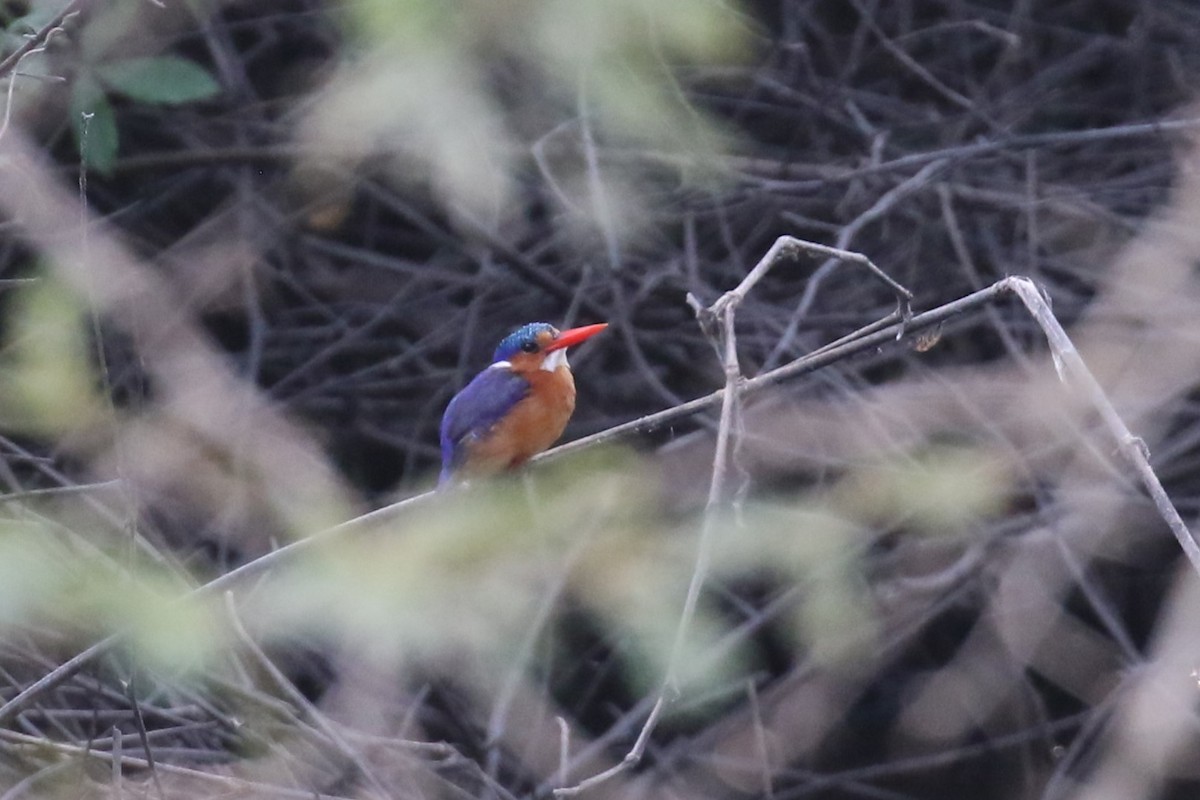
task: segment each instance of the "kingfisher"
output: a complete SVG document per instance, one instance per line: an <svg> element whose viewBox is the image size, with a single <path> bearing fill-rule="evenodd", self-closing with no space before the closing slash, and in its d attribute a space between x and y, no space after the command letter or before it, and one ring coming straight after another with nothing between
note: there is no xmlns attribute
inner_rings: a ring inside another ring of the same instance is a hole
<svg viewBox="0 0 1200 800"><path fill-rule="evenodd" d="M575 408L576 389L565 351L608 328L606 322L561 331L546 322L533 322L516 329L498 344L491 364L450 400L440 426L442 465L439 483L440 487L459 479L493 474L517 467L558 440Z"/></svg>

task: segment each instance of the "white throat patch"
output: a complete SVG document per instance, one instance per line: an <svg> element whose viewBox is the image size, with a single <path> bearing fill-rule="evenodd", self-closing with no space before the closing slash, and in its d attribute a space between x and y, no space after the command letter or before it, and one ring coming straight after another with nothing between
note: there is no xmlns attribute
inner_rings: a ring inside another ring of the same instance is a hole
<svg viewBox="0 0 1200 800"><path fill-rule="evenodd" d="M543 360L540 369L550 372L556 371L559 367L568 366L566 349L560 349L552 352Z"/></svg>

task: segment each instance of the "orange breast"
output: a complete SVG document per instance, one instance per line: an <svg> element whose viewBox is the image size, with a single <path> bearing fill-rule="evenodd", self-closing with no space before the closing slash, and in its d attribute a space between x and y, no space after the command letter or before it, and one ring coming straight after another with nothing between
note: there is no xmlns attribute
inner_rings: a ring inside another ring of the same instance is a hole
<svg viewBox="0 0 1200 800"><path fill-rule="evenodd" d="M568 367L564 366L552 372L537 370L525 374L531 385L530 393L482 440L472 446L465 467L466 472L477 475L493 473L518 466L533 456L549 448L561 435L574 410L576 395L573 377Z"/></svg>

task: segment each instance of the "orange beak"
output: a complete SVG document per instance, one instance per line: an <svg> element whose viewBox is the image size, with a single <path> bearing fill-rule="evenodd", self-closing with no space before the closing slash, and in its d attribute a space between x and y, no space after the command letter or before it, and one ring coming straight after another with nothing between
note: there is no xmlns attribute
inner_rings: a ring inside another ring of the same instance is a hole
<svg viewBox="0 0 1200 800"><path fill-rule="evenodd" d="M550 352L574 346L603 331L609 326L606 322L592 325L574 328L563 331L545 348L546 352Z"/></svg>

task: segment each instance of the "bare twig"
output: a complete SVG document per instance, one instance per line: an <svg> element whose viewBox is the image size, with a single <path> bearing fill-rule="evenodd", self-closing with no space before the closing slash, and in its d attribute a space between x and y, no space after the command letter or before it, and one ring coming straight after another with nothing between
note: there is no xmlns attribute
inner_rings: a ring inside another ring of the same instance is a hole
<svg viewBox="0 0 1200 800"><path fill-rule="evenodd" d="M131 679L124 683L124 688L132 710L138 739L145 757L158 800L166 800L159 774L154 752L150 745L148 733L137 695L135 682L137 667L133 666Z"/></svg>
<svg viewBox="0 0 1200 800"><path fill-rule="evenodd" d="M667 704L679 694L680 661L699 601L700 595L708 576L712 550L712 541L717 525L717 508L725 496L726 477L734 427L735 411L740 398L737 388L742 378L737 356L734 322L736 302L722 302L730 295L725 295L709 308L698 312L698 317L703 320L706 314L720 314L722 329L717 344L723 352L722 359L726 380L706 511L697 547L697 553L671 651L668 658L666 674L649 715L632 747L621 761L608 769L587 778L574 785L555 789L555 795L561 797L576 795L607 781L640 762L653 732Z"/></svg>
<svg viewBox="0 0 1200 800"><path fill-rule="evenodd" d="M17 66L22 59L32 51L47 42L52 34L61 27L68 17L77 13L87 4L88 0L71 0L48 22L0 62L0 79L8 76Z"/></svg>
<svg viewBox="0 0 1200 800"><path fill-rule="evenodd" d="M740 384L739 391L744 395L775 385L785 380L807 374L837 361L874 349L894 340L901 326L898 321L879 328L873 323L865 328L869 333L854 333L840 340L841 344L830 345L775 369L745 380ZM725 393L724 388L671 408L656 412L559 446L535 458L536 462L557 459L577 451L619 439L631 433L649 431L720 403ZM947 320L984 306L1011 291L1005 280L928 311L916 314L903 324L904 331L911 333L941 324Z"/></svg>
<svg viewBox="0 0 1200 800"><path fill-rule="evenodd" d="M896 295L901 316L905 318L911 315L910 306L912 293L893 279L863 254L784 235L778 238L755 266L736 287L723 295L708 309L701 309L697 300L689 296L689 303L700 317L702 326L707 326L710 333L713 321L720 317L724 306L731 304L738 305L761 279L782 260L796 257L801 253L812 253L862 265L889 287Z"/></svg>
<svg viewBox="0 0 1200 800"><path fill-rule="evenodd" d="M555 720L559 730L559 762L557 784L562 785L566 784L568 773L568 767L570 755L570 726L566 719L561 716L556 716Z"/></svg>
<svg viewBox="0 0 1200 800"><path fill-rule="evenodd" d="M246 780L197 769L170 764L159 764L158 769L165 775L173 775L198 781L236 793L250 792L267 796L290 798L297 800L350 800L344 796L278 786L259 781ZM77 758L85 758L110 763L117 762L118 756L107 752L91 750L13 731L0 730L0 749L18 753L29 752L50 752ZM119 763L123 766L145 769L149 765L144 759L128 756L119 757Z"/></svg>
<svg viewBox="0 0 1200 800"><path fill-rule="evenodd" d="M1068 336L1053 314L1048 303L1032 281L1023 277L1011 277L1005 281L1026 307L1046 336L1056 367L1064 378L1070 376L1100 414L1102 420L1122 454L1137 471L1139 479L1148 492L1159 514L1170 528L1196 572L1200 575L1200 548L1168 496L1149 461L1149 452L1145 442L1130 431L1081 357Z"/></svg>
<svg viewBox="0 0 1200 800"><path fill-rule="evenodd" d="M377 775L363 759L361 753L349 744L328 719L311 701L307 699L270 659L246 629L239 615L231 592L226 592L224 598L226 611L236 636L287 699L306 718L320 731L355 768L362 777L384 798L389 797L389 792Z"/></svg>

